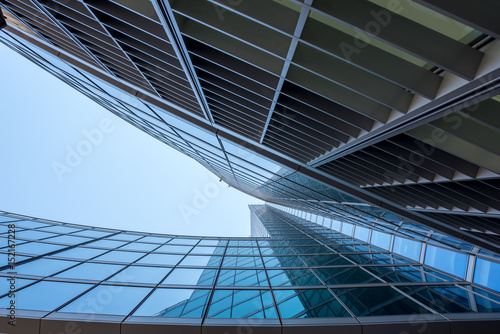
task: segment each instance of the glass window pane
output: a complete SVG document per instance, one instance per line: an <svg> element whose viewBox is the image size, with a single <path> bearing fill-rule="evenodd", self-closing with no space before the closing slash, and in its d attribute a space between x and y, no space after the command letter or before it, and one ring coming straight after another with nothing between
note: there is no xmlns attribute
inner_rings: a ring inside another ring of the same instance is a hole
<svg viewBox="0 0 500 334"><path fill-rule="evenodd" d="M240 256L242 257L234 256L226 256L224 259L222 267L261 267L263 266L262 261L260 257L246 256Z"/></svg>
<svg viewBox="0 0 500 334"><path fill-rule="evenodd" d="M57 250L69 247L68 246L62 245L49 244L36 242L29 242L20 245L16 245L16 251L19 253L23 253L37 255L41 255Z"/></svg>
<svg viewBox="0 0 500 334"><path fill-rule="evenodd" d="M111 251L107 253L96 258L94 260L103 261L118 262L129 263L133 262L145 254L137 252L119 251Z"/></svg>
<svg viewBox="0 0 500 334"><path fill-rule="evenodd" d="M193 317L202 318L211 290L193 289L181 289L157 288L133 315L138 316L179 317Z"/></svg>
<svg viewBox="0 0 500 334"><path fill-rule="evenodd" d="M42 281L16 292L16 308L29 310L52 311L66 302L70 300L91 287L92 285L88 284ZM9 300L8 295L0 300L3 306Z"/></svg>
<svg viewBox="0 0 500 334"><path fill-rule="evenodd" d="M111 248L111 249L119 247L127 243L123 241L107 240L99 240L85 245L89 247L106 248Z"/></svg>
<svg viewBox="0 0 500 334"><path fill-rule="evenodd" d="M76 247L69 250L58 253L53 256L55 256L67 258L84 259L89 259L101 254L107 251L107 250L100 249L96 249L80 247Z"/></svg>
<svg viewBox="0 0 500 334"><path fill-rule="evenodd" d="M294 286L317 285L323 285L312 272L308 269L268 269L267 271L271 285L274 286Z"/></svg>
<svg viewBox="0 0 500 334"><path fill-rule="evenodd" d="M172 253L186 254L187 253L192 249L192 246L172 245L168 244L170 245L164 245L155 250L155 252Z"/></svg>
<svg viewBox="0 0 500 334"><path fill-rule="evenodd" d="M363 241L367 242L370 230L367 228L357 226L355 230L355 232L354 237Z"/></svg>
<svg viewBox="0 0 500 334"><path fill-rule="evenodd" d="M207 317L210 318L277 318L277 314L274 305L270 291L266 290L215 290L213 296L209 309Z"/></svg>
<svg viewBox="0 0 500 334"><path fill-rule="evenodd" d="M372 232L371 243L374 245L382 248L388 250L390 245L391 235L387 233L385 233L378 231L374 231Z"/></svg>
<svg viewBox="0 0 500 334"><path fill-rule="evenodd" d="M220 286L268 286L267 277L264 270L221 270L218 278L217 285Z"/></svg>
<svg viewBox="0 0 500 334"><path fill-rule="evenodd" d="M449 250L433 246L434 245L427 245L425 259L424 263L428 265L444 271L451 274L459 277L463 279L465 275L467 263L467 255Z"/></svg>
<svg viewBox="0 0 500 334"><path fill-rule="evenodd" d="M440 313L449 313L472 312L469 305L469 299L466 290L452 286L413 286L415 287L398 286L399 289Z"/></svg>
<svg viewBox="0 0 500 334"><path fill-rule="evenodd" d="M160 254L149 254L137 262L138 263L154 264L170 266L168 265L175 265L185 256L183 255L182 255Z"/></svg>
<svg viewBox="0 0 500 334"><path fill-rule="evenodd" d="M356 316L388 315L411 314L430 313L428 311L416 303L406 297L394 289L389 287L375 287L371 288L332 289L333 291Z"/></svg>
<svg viewBox="0 0 500 334"><path fill-rule="evenodd" d="M368 273L362 269L358 267L337 267L335 268L313 269L313 270L325 283L330 285L343 284L371 283L375 283L380 282L377 278Z"/></svg>
<svg viewBox="0 0 500 334"><path fill-rule="evenodd" d="M118 273L114 276L108 279L108 281L123 282L133 282L142 283L157 284L172 270L169 268L154 267L140 266L131 266Z"/></svg>
<svg viewBox="0 0 500 334"><path fill-rule="evenodd" d="M421 244L420 242L396 236L394 240L393 252L404 256L416 261L419 261L420 258Z"/></svg>
<svg viewBox="0 0 500 334"><path fill-rule="evenodd" d="M59 274L54 276L55 277L69 278L80 279L99 280L103 280L108 277L115 273L119 270L125 266L119 265L106 264L92 263L84 263L77 266L67 270Z"/></svg>
<svg viewBox="0 0 500 334"><path fill-rule="evenodd" d="M45 259L39 259L17 266L16 269L18 274L32 275L41 276L48 276L77 264L79 262L61 260Z"/></svg>
<svg viewBox="0 0 500 334"><path fill-rule="evenodd" d="M279 310L282 318L305 318L328 317L351 317L347 310L343 307L327 289L312 289L310 290L274 290L274 293Z"/></svg>
<svg viewBox="0 0 500 334"><path fill-rule="evenodd" d="M123 246L118 249L121 250L130 250L143 251L147 252L151 251L159 246L158 244L154 244L137 242L134 242Z"/></svg>
<svg viewBox="0 0 500 334"><path fill-rule="evenodd" d="M151 288L118 286L108 285L100 285L85 294L60 310L60 312L90 313L110 315L128 315L137 305L151 290Z"/></svg>
<svg viewBox="0 0 500 334"><path fill-rule="evenodd" d="M217 270L213 269L201 269L179 268L175 268L170 274L161 284L178 285L212 285L214 281Z"/></svg>
<svg viewBox="0 0 500 334"><path fill-rule="evenodd" d="M473 282L484 286L496 291L500 291L500 263L489 261L479 258L476 260L476 264L474 274L474 278Z"/></svg>
<svg viewBox="0 0 500 334"><path fill-rule="evenodd" d="M188 255L183 259L179 265L184 266L214 266L218 267L222 258L223 257L217 256Z"/></svg>

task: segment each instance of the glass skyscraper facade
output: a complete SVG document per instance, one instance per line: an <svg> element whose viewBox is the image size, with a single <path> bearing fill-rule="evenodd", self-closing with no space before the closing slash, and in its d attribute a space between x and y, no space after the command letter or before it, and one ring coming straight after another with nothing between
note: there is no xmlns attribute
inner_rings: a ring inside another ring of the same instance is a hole
<svg viewBox="0 0 500 334"><path fill-rule="evenodd" d="M414 1L359 0L336 2L325 0L247 0L61 1L9 0L0 3L8 25L0 33L0 41L41 66L135 126L195 159L234 187L267 201L337 216L371 217L374 224L396 224L400 230L417 225L423 230L436 231L495 253L499 252L499 177L500 153L495 144L500 136L497 116L500 73L498 30L493 13L500 9L495 2L468 6L466 0L461 0L460 11L450 4L424 0Z"/></svg>
<svg viewBox="0 0 500 334"><path fill-rule="evenodd" d="M134 332L172 330L212 333L249 331L295 333L307 330L328 331L335 328L346 333L396 332L467 333L481 326L484 332L498 327L498 285L500 244L500 165L498 108L500 99L500 31L496 17L500 4L422 0L415 1L357 0L239 0L66 1L4 0L0 4L7 26L0 31L0 41L136 127L199 162L231 186L268 202L265 206L251 206L253 238L212 238L156 235L65 224L7 214L2 220L5 259L14 238L18 318L23 318L21 332ZM10 269L7 262L2 268L4 277ZM0 301L10 302L5 293Z"/></svg>
<svg viewBox="0 0 500 334"><path fill-rule="evenodd" d="M457 325L485 330L498 326L500 307L500 293L379 247L268 205L251 205L252 224L267 232L270 237L222 238L166 235L117 230L55 222L5 213L1 216L2 292L0 303L8 316L10 301L15 301L17 333L44 333L64 331L65 326L95 333L121 333L141 333L157 325L164 331L177 330L212 333L246 331L251 330L255 333L279 333L283 330L305 330L303 326L313 326L312 331L337 330L341 333L368 331L383 325L386 333L420 328L424 333L450 333L450 327ZM9 251L15 258L15 265L7 263ZM0 328L14 334L5 321ZM16 241L8 238L14 232ZM16 287L9 293L9 284Z"/></svg>

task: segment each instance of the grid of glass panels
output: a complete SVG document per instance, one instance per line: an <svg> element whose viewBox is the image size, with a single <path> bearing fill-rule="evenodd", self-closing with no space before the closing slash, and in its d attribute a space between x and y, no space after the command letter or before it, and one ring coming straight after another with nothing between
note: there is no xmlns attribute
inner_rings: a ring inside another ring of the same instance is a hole
<svg viewBox="0 0 500 334"><path fill-rule="evenodd" d="M131 232L61 223L12 215L0 216L1 263L0 276L16 278L16 297L18 309L60 313L64 312L126 316L209 318L248 318L277 319L317 317L353 317L366 315L465 312L500 312L500 295L496 293L369 244L268 206L257 205L251 207L253 219L258 219L269 233L270 238L222 238L192 237ZM0 303L4 308L9 301L6 280L2 279ZM9 227L16 232L14 250L8 241ZM9 249L16 254L13 268L7 262Z"/></svg>

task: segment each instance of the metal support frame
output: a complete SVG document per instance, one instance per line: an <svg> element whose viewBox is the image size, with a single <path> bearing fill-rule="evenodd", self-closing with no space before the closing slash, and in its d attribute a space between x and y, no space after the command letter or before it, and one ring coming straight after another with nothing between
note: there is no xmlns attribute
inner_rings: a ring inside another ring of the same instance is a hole
<svg viewBox="0 0 500 334"><path fill-rule="evenodd" d="M206 118L213 124L214 120L200 83L186 47L184 43L182 35L176 23L174 15L168 1L164 0L153 0L152 3L154 7L174 50L183 69L186 74L187 78L191 85L194 93Z"/></svg>

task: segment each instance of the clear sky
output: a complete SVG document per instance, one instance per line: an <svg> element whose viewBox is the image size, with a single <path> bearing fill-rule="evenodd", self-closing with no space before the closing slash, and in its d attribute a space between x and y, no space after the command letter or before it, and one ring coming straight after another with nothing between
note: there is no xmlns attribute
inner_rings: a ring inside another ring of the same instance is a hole
<svg viewBox="0 0 500 334"><path fill-rule="evenodd" d="M61 81L0 43L0 57L2 66L0 88L0 171L0 210L72 223L152 232L195 235L238 236L250 236L250 225L248 204L260 201L228 186L195 161L146 134L114 115ZM73 153L79 151L87 155L78 157ZM87 137L93 138L93 144Z"/></svg>

